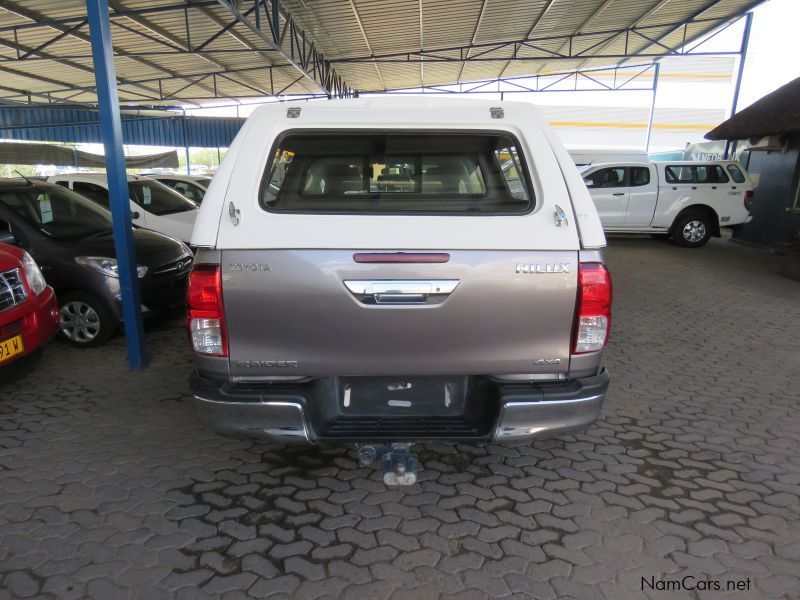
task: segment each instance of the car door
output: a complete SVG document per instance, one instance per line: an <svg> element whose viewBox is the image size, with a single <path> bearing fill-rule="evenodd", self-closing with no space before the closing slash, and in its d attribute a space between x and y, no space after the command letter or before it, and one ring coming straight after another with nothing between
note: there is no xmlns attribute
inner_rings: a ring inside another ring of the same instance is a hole
<svg viewBox="0 0 800 600"><path fill-rule="evenodd" d="M629 197L627 214L625 220L625 226L643 227L650 225L653 220L658 198L658 186L653 167L647 166L632 166L626 168L629 185Z"/></svg>
<svg viewBox="0 0 800 600"><path fill-rule="evenodd" d="M610 227L623 225L628 211L629 191L626 181L626 168L621 166L601 168L585 175L584 180L595 203L603 227Z"/></svg>

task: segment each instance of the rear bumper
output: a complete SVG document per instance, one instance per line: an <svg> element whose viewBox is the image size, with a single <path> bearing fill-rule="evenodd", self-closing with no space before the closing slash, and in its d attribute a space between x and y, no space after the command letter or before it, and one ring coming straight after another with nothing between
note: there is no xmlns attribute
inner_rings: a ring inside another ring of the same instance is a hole
<svg viewBox="0 0 800 600"><path fill-rule="evenodd" d="M600 413L609 383L609 373L604 369L597 375L567 382L547 383L507 383L482 381L480 389L484 390L486 402L496 407L484 417L490 420L480 432L466 435L428 432L417 435L402 434L397 436L384 432L378 437L366 433L362 436L334 437L320 435L313 421L314 410L309 409L310 403L327 400L320 397L319 387L312 382L288 384L236 385L214 381L194 373L190 379L198 414L206 426L221 433L259 437L284 442L352 441L364 442L390 439L394 441L497 441L548 438L585 429L595 421Z"/></svg>

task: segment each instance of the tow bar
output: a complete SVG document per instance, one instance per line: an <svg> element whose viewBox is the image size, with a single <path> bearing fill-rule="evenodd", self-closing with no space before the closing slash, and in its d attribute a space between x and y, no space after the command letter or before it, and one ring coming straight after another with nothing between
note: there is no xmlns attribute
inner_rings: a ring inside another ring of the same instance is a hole
<svg viewBox="0 0 800 600"><path fill-rule="evenodd" d="M417 455L410 452L410 443L393 443L388 446L382 445L367 445L358 447L358 461L361 466L368 466L379 463L383 469L383 480L386 485L412 485L416 483L418 462Z"/></svg>

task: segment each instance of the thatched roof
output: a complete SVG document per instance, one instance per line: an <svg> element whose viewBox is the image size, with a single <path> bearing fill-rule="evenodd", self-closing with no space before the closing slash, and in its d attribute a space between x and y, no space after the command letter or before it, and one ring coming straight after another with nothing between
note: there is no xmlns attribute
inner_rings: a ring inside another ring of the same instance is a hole
<svg viewBox="0 0 800 600"><path fill-rule="evenodd" d="M774 91L738 113L705 135L706 140L739 140L800 131L800 77Z"/></svg>

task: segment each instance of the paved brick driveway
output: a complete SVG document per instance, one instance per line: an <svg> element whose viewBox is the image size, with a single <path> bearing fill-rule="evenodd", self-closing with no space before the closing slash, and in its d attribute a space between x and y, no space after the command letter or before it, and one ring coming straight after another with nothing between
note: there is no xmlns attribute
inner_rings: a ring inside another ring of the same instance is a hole
<svg viewBox="0 0 800 600"><path fill-rule="evenodd" d="M614 380L601 421L584 434L519 446L427 446L421 450L421 483L406 489L385 489L375 471L357 467L350 448L297 449L222 438L201 429L193 414L186 383L192 360L177 320L149 329L152 367L138 376L126 371L122 338L103 349L77 352L58 342L50 346L38 370L19 386L0 389L0 597L100 598L309 597L382 598L631 598L720 597L721 593L642 591L642 577L665 581L692 575L696 580L751 582L736 598L800 597L800 283L775 276L772 256L720 240L699 251L685 250L649 239L614 239L607 254L615 279L616 300L613 343L606 359Z"/></svg>

